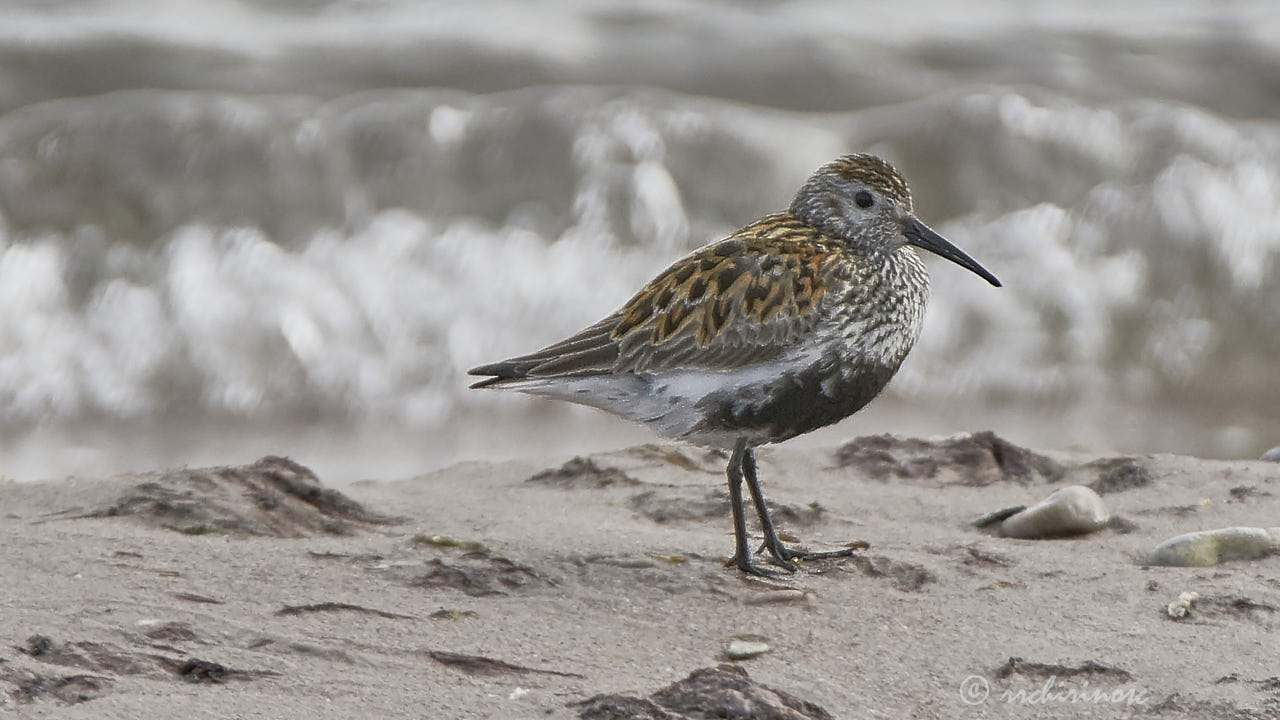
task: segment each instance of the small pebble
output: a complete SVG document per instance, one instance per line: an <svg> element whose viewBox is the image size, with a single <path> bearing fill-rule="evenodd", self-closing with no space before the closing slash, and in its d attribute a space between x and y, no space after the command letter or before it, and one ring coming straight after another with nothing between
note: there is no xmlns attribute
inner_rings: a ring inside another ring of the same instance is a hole
<svg viewBox="0 0 1280 720"><path fill-rule="evenodd" d="M1276 462L1280 462L1280 446L1276 446L1265 452L1261 458L1263 461Z"/></svg>
<svg viewBox="0 0 1280 720"><path fill-rule="evenodd" d="M1184 567L1207 567L1230 561L1259 559L1280 550L1280 528L1229 527L1220 529L1183 534L1165 541L1152 550L1145 561L1146 565Z"/></svg>
<svg viewBox="0 0 1280 720"><path fill-rule="evenodd" d="M1001 534L1007 537L1027 539L1070 536L1092 532L1107 526L1111 516L1102 498L1090 488L1078 484L1057 490L1041 501L1005 519L1000 526Z"/></svg>
<svg viewBox="0 0 1280 720"><path fill-rule="evenodd" d="M1170 602L1167 607L1167 613L1170 618L1175 619L1181 619L1187 616L1190 612L1193 604L1199 597L1198 593L1192 592L1182 592L1176 601Z"/></svg>
<svg viewBox="0 0 1280 720"><path fill-rule="evenodd" d="M725 650L726 657L731 660L742 660L756 657L770 651L771 647L763 636L756 635L738 635L730 638Z"/></svg>

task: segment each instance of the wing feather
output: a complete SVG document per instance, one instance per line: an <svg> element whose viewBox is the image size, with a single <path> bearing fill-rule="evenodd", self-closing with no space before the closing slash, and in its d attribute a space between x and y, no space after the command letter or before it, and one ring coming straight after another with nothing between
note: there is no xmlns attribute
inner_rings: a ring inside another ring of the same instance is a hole
<svg viewBox="0 0 1280 720"><path fill-rule="evenodd" d="M609 373L618 356L618 344L612 336L612 332L620 317L615 314L592 325L567 339L532 353L473 368L467 372L472 375L491 377L473 384L471 388L481 388L499 385L504 381L527 379L531 377L591 375Z"/></svg>
<svg viewBox="0 0 1280 720"><path fill-rule="evenodd" d="M726 239L695 251L657 277L619 312L622 319L614 331L621 351L613 372L650 372L680 368L719 371L735 369L775 360L804 339L819 320L824 292L831 284L830 274L838 254L817 232L782 214L765 218Z"/></svg>
<svg viewBox="0 0 1280 720"><path fill-rule="evenodd" d="M471 369L469 374L493 376L471 387L501 386L504 381L611 374L638 374L677 369L727 371L775 360L802 341L818 322L826 292L835 282L832 271L842 253L828 239L786 212L764 218L725 239L700 248L667 268L616 313L562 341L534 353Z"/></svg>

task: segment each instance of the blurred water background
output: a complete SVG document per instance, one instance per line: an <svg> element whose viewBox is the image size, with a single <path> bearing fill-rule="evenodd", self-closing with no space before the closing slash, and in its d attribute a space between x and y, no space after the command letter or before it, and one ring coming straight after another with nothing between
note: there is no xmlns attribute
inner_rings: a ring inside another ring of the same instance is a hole
<svg viewBox="0 0 1280 720"><path fill-rule="evenodd" d="M391 477L466 459L589 450L649 438L645 431L585 408L467 389L466 367L539 347L604 316L675 257L787 203L806 174L840 153L869 150L895 161L913 185L920 215L1003 278L1001 291L938 259L929 260L935 287L921 341L884 398L813 443L870 431L935 434L987 428L1035 446L1254 458L1280 441L1280 22L1274 1L1068 3L1013 0L910 3L503 0L499 2L10 0L0 6L0 476L29 479L290 454L330 478Z"/></svg>

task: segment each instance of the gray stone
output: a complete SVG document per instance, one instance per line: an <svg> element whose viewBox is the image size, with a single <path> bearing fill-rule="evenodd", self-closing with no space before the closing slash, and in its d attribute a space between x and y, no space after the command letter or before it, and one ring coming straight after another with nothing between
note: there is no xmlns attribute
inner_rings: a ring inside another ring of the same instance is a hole
<svg viewBox="0 0 1280 720"><path fill-rule="evenodd" d="M1276 446L1265 452L1261 458L1263 461L1280 462L1280 446Z"/></svg>
<svg viewBox="0 0 1280 720"><path fill-rule="evenodd" d="M1207 567L1230 561L1252 560L1264 557L1280 550L1280 528L1229 527L1220 529L1188 533L1174 537L1160 544L1150 552L1145 561L1146 565L1185 567Z"/></svg>
<svg viewBox="0 0 1280 720"><path fill-rule="evenodd" d="M1092 532L1107 526L1111 516L1102 498L1090 488L1078 484L1059 489L1041 501L1005 519L1000 526L1001 534L1008 537L1029 539L1071 536Z"/></svg>

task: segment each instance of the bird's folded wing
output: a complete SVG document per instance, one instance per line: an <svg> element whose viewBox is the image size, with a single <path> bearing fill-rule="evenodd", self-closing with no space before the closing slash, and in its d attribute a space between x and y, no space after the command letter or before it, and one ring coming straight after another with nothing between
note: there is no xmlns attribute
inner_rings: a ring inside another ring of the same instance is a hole
<svg viewBox="0 0 1280 720"><path fill-rule="evenodd" d="M619 325L613 330L620 349L614 372L648 372L676 369L727 371L774 360L803 340L815 325L825 285L819 278L825 276L830 255L809 244L792 248L795 252L778 252L778 246L754 244L732 237L696 252L660 275L623 308Z"/></svg>
<svg viewBox="0 0 1280 720"><path fill-rule="evenodd" d="M475 389L492 386L506 380L519 380L535 377L573 376L602 374L610 372L618 357L618 342L612 338L612 332L620 320L620 314L615 314L594 324L571 337L533 353L473 368L467 372L472 375L493 376L471 385Z"/></svg>
<svg viewBox="0 0 1280 720"><path fill-rule="evenodd" d="M816 323L833 255L818 243L769 243L744 233L748 230L693 252L663 272L616 313L565 340L531 354L472 369L470 374L495 376L476 385L482 387L512 379L654 372L677 369L726 371L775 360L800 342Z"/></svg>

